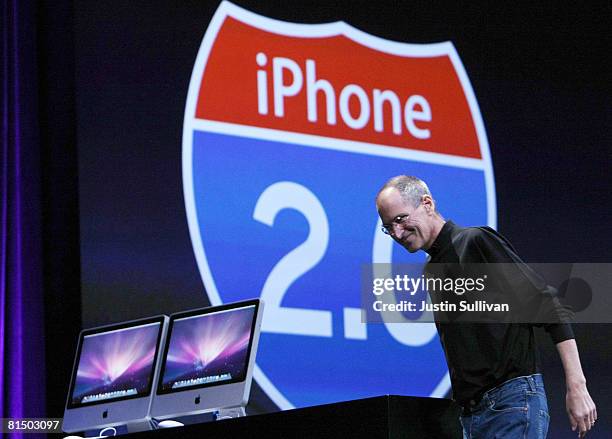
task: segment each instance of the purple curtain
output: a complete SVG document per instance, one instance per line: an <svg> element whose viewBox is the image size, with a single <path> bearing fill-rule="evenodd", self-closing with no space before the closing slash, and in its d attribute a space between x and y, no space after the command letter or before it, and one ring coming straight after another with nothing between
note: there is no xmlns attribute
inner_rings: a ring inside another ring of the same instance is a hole
<svg viewBox="0 0 612 439"><path fill-rule="evenodd" d="M2 138L0 188L1 203L0 258L0 386L2 393L0 404L0 418L45 417L45 388L44 327L43 314L40 173L41 169L38 130L36 47L36 2L19 0L2 0L1 20L2 46ZM21 438L22 434L12 434L10 438ZM34 438L30 433L22 437Z"/></svg>

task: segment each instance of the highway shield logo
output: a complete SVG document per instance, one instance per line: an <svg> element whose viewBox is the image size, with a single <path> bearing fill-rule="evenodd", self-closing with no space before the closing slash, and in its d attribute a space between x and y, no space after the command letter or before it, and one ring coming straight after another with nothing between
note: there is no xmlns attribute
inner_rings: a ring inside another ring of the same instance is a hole
<svg viewBox="0 0 612 439"><path fill-rule="evenodd" d="M374 262L423 262L424 254L408 254L380 231L373 197L390 176L401 174L417 175L428 183L444 216L464 225L496 225L495 188L486 134L474 93L459 57L451 42L420 45L394 42L368 35L342 22L314 25L286 23L257 15L223 1L208 27L197 57L188 92L183 131L183 174L185 201L192 244L207 295L213 305L261 296L266 305L254 379L281 409L391 393L441 397L451 388L445 361L433 324L362 324L360 308L360 274L362 265Z"/></svg>

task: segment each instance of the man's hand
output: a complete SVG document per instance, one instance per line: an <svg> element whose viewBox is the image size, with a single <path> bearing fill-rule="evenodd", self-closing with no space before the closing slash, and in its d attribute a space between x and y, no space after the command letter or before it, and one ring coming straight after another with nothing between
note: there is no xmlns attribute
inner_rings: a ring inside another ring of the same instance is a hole
<svg viewBox="0 0 612 439"><path fill-rule="evenodd" d="M597 418L597 414L596 407L587 389L585 381L575 384L569 384L566 397L566 408L572 429L574 431L578 430L578 437L583 438L586 434L594 425Z"/></svg>
<svg viewBox="0 0 612 439"><path fill-rule="evenodd" d="M578 437L583 438L586 434L594 425L597 418L597 414L596 407L586 387L586 381L581 366L576 344L574 339L569 339L556 344L556 346L561 358L565 370L567 392L566 399L566 408L572 430L574 431L578 430Z"/></svg>

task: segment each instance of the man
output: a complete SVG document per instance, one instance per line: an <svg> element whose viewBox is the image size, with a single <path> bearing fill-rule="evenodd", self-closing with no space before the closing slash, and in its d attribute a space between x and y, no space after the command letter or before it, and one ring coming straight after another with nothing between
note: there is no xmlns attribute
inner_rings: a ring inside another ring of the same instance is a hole
<svg viewBox="0 0 612 439"><path fill-rule="evenodd" d="M533 325L519 324L506 324L444 323L436 323L449 368L454 398L463 408L461 419L465 438L490 438L494 437L513 438L545 438L549 422L547 402L542 379L537 367ZM385 232L411 253L422 250L430 254L429 264L442 263L510 263L525 266L506 239L489 228L463 228L443 219L425 182L413 176L398 176L389 180L377 195L376 204ZM571 326L567 323L543 324L555 343L564 368L567 388L566 407L572 429L582 438L593 426L597 418L596 408L588 392Z"/></svg>

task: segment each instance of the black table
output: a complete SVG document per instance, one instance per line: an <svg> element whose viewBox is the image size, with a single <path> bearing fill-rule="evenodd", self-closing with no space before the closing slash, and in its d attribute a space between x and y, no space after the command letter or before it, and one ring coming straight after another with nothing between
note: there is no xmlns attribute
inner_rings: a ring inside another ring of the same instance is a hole
<svg viewBox="0 0 612 439"><path fill-rule="evenodd" d="M196 438L200 439L219 438L332 438L337 439L366 438L417 438L421 439L430 438L441 439L462 437L459 421L459 408L454 402L444 399L387 395L370 398L245 417L190 425L182 427L130 434L125 438L136 439L183 439Z"/></svg>

